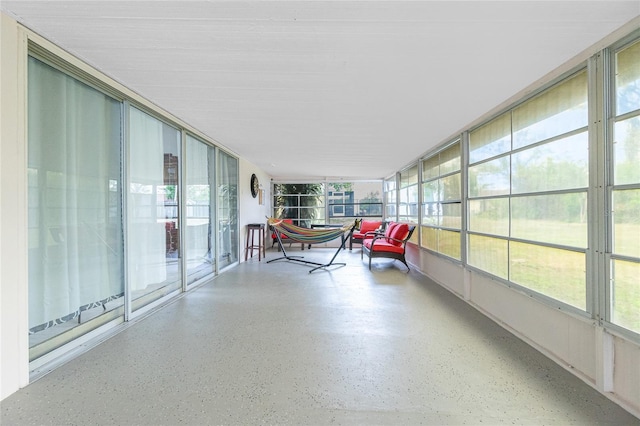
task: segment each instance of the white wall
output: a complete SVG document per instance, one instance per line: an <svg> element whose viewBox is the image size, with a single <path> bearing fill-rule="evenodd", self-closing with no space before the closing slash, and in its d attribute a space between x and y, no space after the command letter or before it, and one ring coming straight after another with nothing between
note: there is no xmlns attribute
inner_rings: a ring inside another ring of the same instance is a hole
<svg viewBox="0 0 640 426"><path fill-rule="evenodd" d="M408 252L409 261L423 273L486 315L500 325L531 345L569 371L636 416L640 417L640 345L612 333L591 319L559 310L483 274L464 269L461 265L413 246Z"/></svg>
<svg viewBox="0 0 640 426"><path fill-rule="evenodd" d="M245 250L247 229L246 225L252 223L264 223L266 227L267 217L271 217L272 211L271 200L272 200L270 180L270 176L265 173L255 165L243 159L239 160L239 186L238 197L240 213L239 218L239 224L240 230L239 234L241 239L239 243L240 251L239 258L242 263L245 258ZM254 172L258 178L261 186L264 191L264 196L263 205L259 204L259 197L253 198L251 194L250 179ZM271 247L270 233L266 228L266 248ZM254 248L254 258L257 254ZM257 236L255 242L257 245Z"/></svg>

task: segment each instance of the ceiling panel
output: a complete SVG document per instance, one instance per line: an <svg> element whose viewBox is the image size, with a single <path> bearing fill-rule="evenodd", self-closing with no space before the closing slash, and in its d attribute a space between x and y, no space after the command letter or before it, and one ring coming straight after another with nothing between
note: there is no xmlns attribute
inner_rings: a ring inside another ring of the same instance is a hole
<svg viewBox="0 0 640 426"><path fill-rule="evenodd" d="M585 49L640 14L639 1L317 1L55 1L2 1L1 9L36 32L74 54L278 178L376 178L388 176Z"/></svg>

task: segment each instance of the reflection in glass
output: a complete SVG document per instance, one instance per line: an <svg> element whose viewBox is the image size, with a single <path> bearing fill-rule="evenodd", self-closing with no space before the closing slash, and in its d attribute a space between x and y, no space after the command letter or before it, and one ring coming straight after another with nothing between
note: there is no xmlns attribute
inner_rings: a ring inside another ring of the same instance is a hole
<svg viewBox="0 0 640 426"><path fill-rule="evenodd" d="M627 190L615 190L613 193L613 253L615 254L635 257L640 259L640 189L631 189Z"/></svg>
<svg viewBox="0 0 640 426"><path fill-rule="evenodd" d="M528 149L512 155L512 193L522 193L581 188L586 188L588 184L588 133L584 132L572 136Z"/></svg>
<svg viewBox="0 0 640 426"><path fill-rule="evenodd" d="M509 236L509 198L497 198L492 199L471 200L468 202L469 208L469 230L476 232L496 235Z"/></svg>
<svg viewBox="0 0 640 426"><path fill-rule="evenodd" d="M213 223L212 219L215 213L212 201L211 185L214 178L214 149L202 142L188 135L186 141L186 182L185 205L186 224L185 241L185 254L187 273L187 284L192 283L214 272L215 262L214 248L215 244L212 229Z"/></svg>
<svg viewBox="0 0 640 426"><path fill-rule="evenodd" d="M616 185L636 183L640 183L640 146L640 115L629 119L617 122L614 128L614 182ZM640 109L640 100L638 106Z"/></svg>
<svg viewBox="0 0 640 426"><path fill-rule="evenodd" d="M611 303L612 307L611 320L613 323L633 331L640 334L640 310L638 307L638 301L640 301L640 283L638 277L640 277L640 263L627 261L615 260L611 264L612 284L612 292Z"/></svg>
<svg viewBox="0 0 640 426"><path fill-rule="evenodd" d="M538 292L566 303L583 310L586 309L586 254L530 244L519 243L511 241L510 246L510 280Z"/></svg>
<svg viewBox="0 0 640 426"><path fill-rule="evenodd" d="M30 360L35 359L85 333L90 331L123 314L124 279L123 274L123 236L121 192L121 103L31 57L28 61L28 295Z"/></svg>
<svg viewBox="0 0 640 426"><path fill-rule="evenodd" d="M587 192L579 192L580 193L551 194L523 197L514 197L511 201L511 237L561 245L585 248L587 247Z"/></svg>
<svg viewBox="0 0 640 426"><path fill-rule="evenodd" d="M179 230L178 204L179 200L180 131L135 108L130 108L129 119L130 152L129 157L128 214L128 278L133 301L132 310L139 309L181 287L180 257L181 253Z"/></svg>
<svg viewBox="0 0 640 426"><path fill-rule="evenodd" d="M508 278L508 240L469 234L468 263L473 266L497 276L506 279Z"/></svg>

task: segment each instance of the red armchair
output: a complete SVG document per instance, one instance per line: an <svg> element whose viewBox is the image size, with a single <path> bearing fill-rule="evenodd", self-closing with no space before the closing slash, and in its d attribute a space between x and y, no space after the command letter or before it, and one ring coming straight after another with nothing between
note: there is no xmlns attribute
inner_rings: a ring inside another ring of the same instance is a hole
<svg viewBox="0 0 640 426"><path fill-rule="evenodd" d="M366 234L363 240L361 259L365 252L369 258L369 269L371 269L371 258L390 258L399 260L410 270L405 258L406 243L411 238L416 226L392 222L388 225L384 234L379 234L374 232Z"/></svg>
<svg viewBox="0 0 640 426"><path fill-rule="evenodd" d="M381 221L361 220L359 229L354 231L350 240L349 245L349 250L352 250L354 243L358 244L362 244L366 234L370 233L369 234L368 238L373 238L372 233L382 227L383 229L385 223Z"/></svg>

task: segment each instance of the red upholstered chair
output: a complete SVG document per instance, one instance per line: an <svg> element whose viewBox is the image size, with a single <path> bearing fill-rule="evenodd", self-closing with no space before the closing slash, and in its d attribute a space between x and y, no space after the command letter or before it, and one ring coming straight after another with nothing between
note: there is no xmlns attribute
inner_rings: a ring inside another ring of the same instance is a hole
<svg viewBox="0 0 640 426"><path fill-rule="evenodd" d="M368 238L373 238L373 232L377 230L383 226L383 222L381 221L361 220L359 229L354 231L350 240L349 245L349 250L352 250L354 243L358 244L362 244L365 237L365 234L369 233Z"/></svg>
<svg viewBox="0 0 640 426"><path fill-rule="evenodd" d="M366 253L369 258L369 269L371 269L371 258L390 258L399 260L404 263L408 270L410 269L406 261L405 256L406 243L411 238L416 226L393 222L388 225L384 234L371 234L372 238L365 237L363 241L361 257Z"/></svg>
<svg viewBox="0 0 640 426"><path fill-rule="evenodd" d="M290 247L292 242L290 238L285 235L281 233L280 236L281 239L283 244L288 242ZM275 231L271 233L272 243L272 247L275 245L278 240L277 239ZM293 219L283 219L283 222L286 223L293 224ZM280 249L279 245L277 249Z"/></svg>

